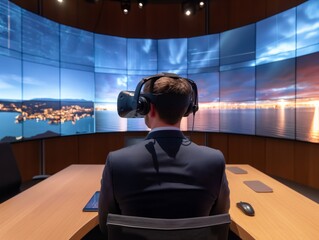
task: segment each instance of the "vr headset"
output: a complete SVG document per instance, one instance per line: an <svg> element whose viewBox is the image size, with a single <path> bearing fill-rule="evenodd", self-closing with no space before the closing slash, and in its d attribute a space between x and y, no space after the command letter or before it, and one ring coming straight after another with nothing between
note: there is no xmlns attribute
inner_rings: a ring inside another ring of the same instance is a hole
<svg viewBox="0 0 319 240"><path fill-rule="evenodd" d="M192 95L187 97L181 96L171 95L171 100L167 93L161 94L152 94L152 87L150 93L141 93L142 88L146 82L151 81L151 86L154 86L155 81L162 77L167 77L177 79L183 78L175 74L171 73L161 73L156 75L144 78L139 82L135 90L136 91L121 91L118 96L117 103L117 107L118 115L123 118L141 118L145 116L149 111L150 107L150 103L156 104L157 100L158 102L169 101L170 106L172 104L177 107L185 107L185 101L189 101L189 104L184 116L187 116L191 113L195 114L196 111L198 111L198 99L197 86L194 81L189 79L185 78L191 86L192 90Z"/></svg>

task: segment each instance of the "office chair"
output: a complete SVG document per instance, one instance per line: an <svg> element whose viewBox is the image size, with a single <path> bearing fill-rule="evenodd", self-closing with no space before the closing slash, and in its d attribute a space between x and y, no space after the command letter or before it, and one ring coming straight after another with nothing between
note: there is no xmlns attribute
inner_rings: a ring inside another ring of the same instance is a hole
<svg viewBox="0 0 319 240"><path fill-rule="evenodd" d="M0 203L1 203L9 199L19 193L34 185L44 179L41 179L28 181L22 184L21 174L20 172L10 143L0 143Z"/></svg>
<svg viewBox="0 0 319 240"><path fill-rule="evenodd" d="M149 218L112 214L108 214L107 222L108 236L108 240L183 240L221 240L228 239L228 234L230 222L231 222L229 214L223 214L201 217L174 219L169 219Z"/></svg>

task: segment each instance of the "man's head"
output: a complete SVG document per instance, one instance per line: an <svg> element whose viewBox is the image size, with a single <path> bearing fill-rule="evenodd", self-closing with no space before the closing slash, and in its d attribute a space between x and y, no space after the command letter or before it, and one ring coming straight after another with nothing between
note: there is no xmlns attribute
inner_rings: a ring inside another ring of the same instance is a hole
<svg viewBox="0 0 319 240"><path fill-rule="evenodd" d="M149 123L150 119L150 114L152 115L155 108L156 113L161 121L168 125L175 125L179 123L184 115L188 110L193 100L194 96L192 87L187 79L181 78L173 78L164 76L157 79L151 80L146 82L143 91L143 95L150 99L151 103L151 107L150 112L146 115L145 120L146 123L150 128Z"/></svg>

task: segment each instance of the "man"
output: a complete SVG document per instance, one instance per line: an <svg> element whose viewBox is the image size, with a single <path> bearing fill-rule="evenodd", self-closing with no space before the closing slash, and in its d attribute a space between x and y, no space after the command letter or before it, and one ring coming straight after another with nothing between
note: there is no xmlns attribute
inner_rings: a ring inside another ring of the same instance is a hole
<svg viewBox="0 0 319 240"><path fill-rule="evenodd" d="M145 84L142 96L148 101L144 118L146 124L151 130L144 141L128 147L109 153L102 177L99 204L99 222L102 232L107 233L106 222L108 213L114 213L126 215L159 218L183 218L205 216L215 214L225 213L229 211L229 190L225 172L225 161L223 155L220 151L207 147L197 145L186 138L180 130L181 118L188 114L190 108L194 108L193 104L194 92L189 80L171 75L150 78Z"/></svg>

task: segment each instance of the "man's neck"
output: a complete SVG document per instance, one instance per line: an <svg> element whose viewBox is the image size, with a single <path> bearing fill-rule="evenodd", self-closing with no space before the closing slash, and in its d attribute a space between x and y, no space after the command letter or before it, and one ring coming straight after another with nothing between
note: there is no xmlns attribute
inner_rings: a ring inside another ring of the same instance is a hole
<svg viewBox="0 0 319 240"><path fill-rule="evenodd" d="M160 128L175 128L180 129L180 122L178 122L175 124L168 124L164 122L159 120L160 121L154 121L151 127L151 129Z"/></svg>
<svg viewBox="0 0 319 240"><path fill-rule="evenodd" d="M151 132L165 130L169 130L180 131L180 128L172 126L166 125L167 126L160 127L152 128Z"/></svg>

